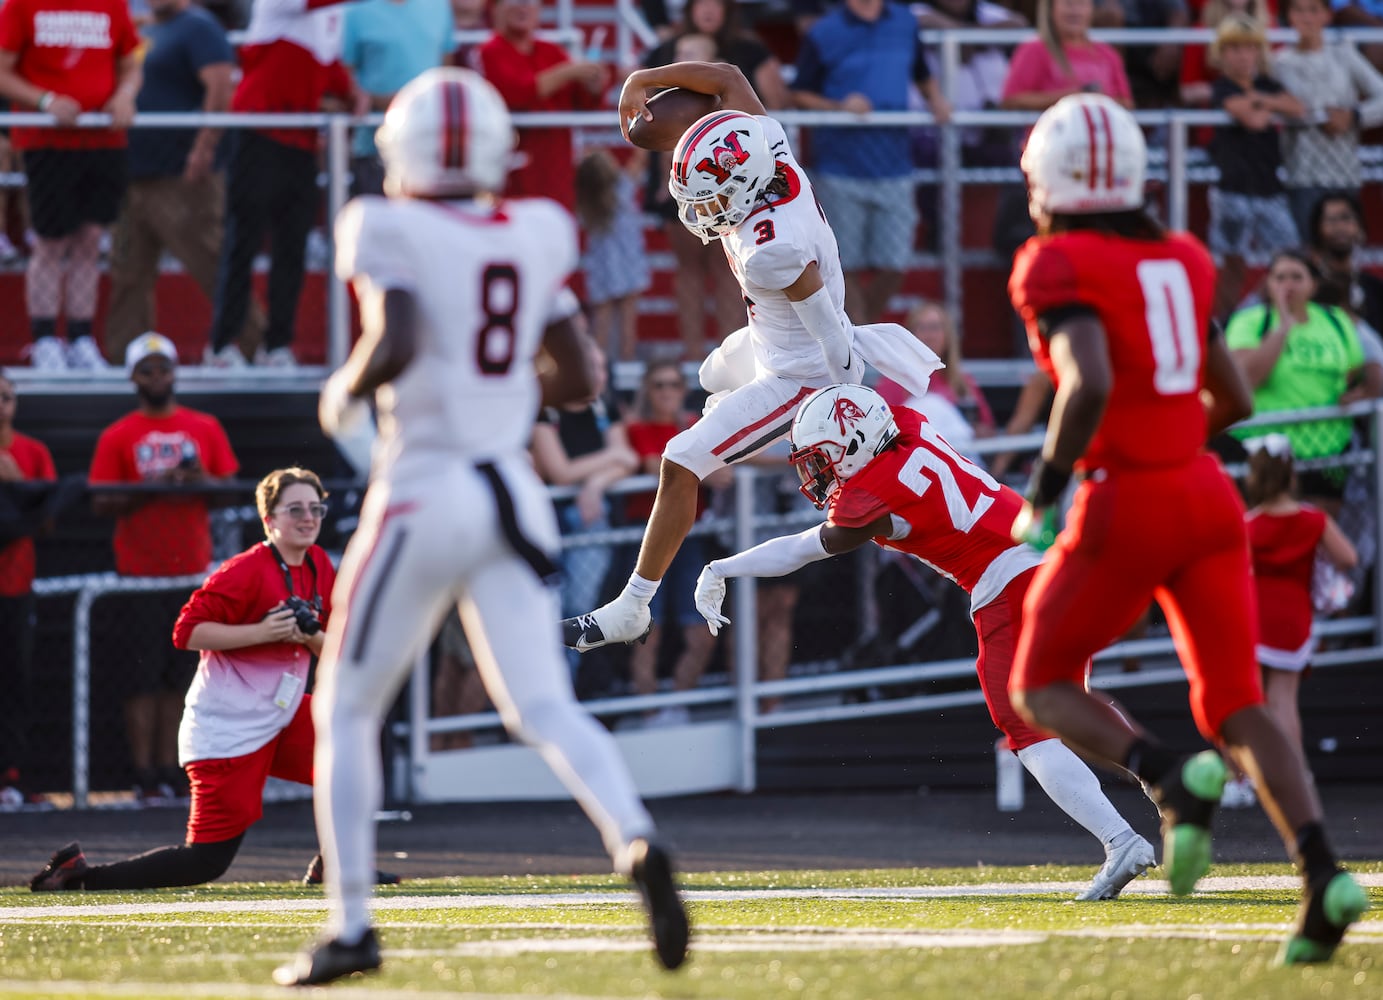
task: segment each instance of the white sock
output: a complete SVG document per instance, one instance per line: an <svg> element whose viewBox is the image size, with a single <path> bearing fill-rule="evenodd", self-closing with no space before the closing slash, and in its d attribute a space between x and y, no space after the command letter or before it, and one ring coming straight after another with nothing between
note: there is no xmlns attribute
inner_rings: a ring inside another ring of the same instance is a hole
<svg viewBox="0 0 1383 1000"><path fill-rule="evenodd" d="M1132 832L1130 826L1103 793L1098 779L1080 758L1058 739L1047 739L1016 752L1020 761L1039 783L1050 798L1072 818L1108 847L1126 832Z"/></svg>
<svg viewBox="0 0 1383 1000"><path fill-rule="evenodd" d="M633 572L623 591L634 597L641 603L647 605L658 590L661 580L648 580L642 577L638 573Z"/></svg>
<svg viewBox="0 0 1383 1000"><path fill-rule="evenodd" d="M329 906L328 932L348 943L358 942L370 925L369 903L375 880L374 862L376 847L374 814L382 799L382 781L377 720L363 714L339 715L324 719L325 712L314 712L314 720L318 725L314 755L316 768L314 805L324 863L324 883Z"/></svg>

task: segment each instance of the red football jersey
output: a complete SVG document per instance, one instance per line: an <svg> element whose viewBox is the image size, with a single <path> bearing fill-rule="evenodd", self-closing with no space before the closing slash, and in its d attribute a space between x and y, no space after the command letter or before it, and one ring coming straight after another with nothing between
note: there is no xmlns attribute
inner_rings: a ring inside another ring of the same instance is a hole
<svg viewBox="0 0 1383 1000"><path fill-rule="evenodd" d="M901 406L891 406L900 434L894 445L843 484L829 502L828 522L845 527L860 527L890 513L906 519L912 531L904 540L873 539L879 544L916 556L970 593L995 558L1016 546L1009 532L1023 499L968 459L956 452L918 412Z"/></svg>
<svg viewBox="0 0 1383 1000"><path fill-rule="evenodd" d="M1009 284L1011 300L1025 323L1031 348L1037 364L1055 380L1041 317L1063 307L1084 306L1096 312L1105 330L1113 378L1112 390L1099 428L1077 468L1155 468L1182 465L1192 460L1206 444L1206 412L1200 398L1206 355L1206 341L1216 277L1209 251L1192 235L1172 232L1160 241L1134 240L1103 232L1081 231L1031 238L1018 250Z"/></svg>

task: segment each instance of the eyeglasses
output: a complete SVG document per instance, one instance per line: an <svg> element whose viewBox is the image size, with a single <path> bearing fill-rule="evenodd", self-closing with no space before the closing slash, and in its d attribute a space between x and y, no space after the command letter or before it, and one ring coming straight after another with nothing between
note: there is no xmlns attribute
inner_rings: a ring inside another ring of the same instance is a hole
<svg viewBox="0 0 1383 1000"><path fill-rule="evenodd" d="M675 380L657 380L649 383L649 388L654 389L661 389L672 388L681 389L685 387L683 382Z"/></svg>
<svg viewBox="0 0 1383 1000"><path fill-rule="evenodd" d="M293 521L300 521L310 517L319 520L326 515L328 508L326 504L319 503L310 505L294 504L281 508L276 512L287 514Z"/></svg>

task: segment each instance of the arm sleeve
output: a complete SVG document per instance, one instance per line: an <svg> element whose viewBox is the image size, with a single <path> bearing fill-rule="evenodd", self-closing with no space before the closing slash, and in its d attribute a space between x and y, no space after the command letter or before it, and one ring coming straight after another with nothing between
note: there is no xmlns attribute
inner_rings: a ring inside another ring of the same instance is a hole
<svg viewBox="0 0 1383 1000"><path fill-rule="evenodd" d="M208 418L205 436L208 453L206 467L209 474L215 477L224 478L234 475L240 468L224 427L214 418Z"/></svg>
<svg viewBox="0 0 1383 1000"><path fill-rule="evenodd" d="M1004 82L1001 99L1007 99L1019 94L1043 90L1049 58L1040 41L1030 41L1019 45L1011 60L1009 72Z"/></svg>
<svg viewBox="0 0 1383 1000"><path fill-rule="evenodd" d="M128 5L118 5L118 13L112 24L113 47L117 57L122 58L135 51L141 45L141 40L130 16Z"/></svg>
<svg viewBox="0 0 1383 1000"><path fill-rule="evenodd" d="M28 26L30 22L28 18L28 4L22 0L6 0L0 7L0 50L19 54L26 46L29 40Z"/></svg>
<svg viewBox="0 0 1383 1000"><path fill-rule="evenodd" d="M482 73L499 92L507 107L512 111L531 110L537 101L536 74L525 64L509 58L503 48L486 42L478 51Z"/></svg>
<svg viewBox="0 0 1383 1000"><path fill-rule="evenodd" d="M1225 345L1232 350L1254 348L1262 341L1260 334L1268 307L1263 304L1236 311L1231 317L1225 328Z"/></svg>
<svg viewBox="0 0 1383 1000"><path fill-rule="evenodd" d="M1110 46L1104 44L1103 49L1111 69L1111 76L1112 86L1109 96L1114 98L1127 100L1132 98L1132 93L1123 61L1116 50Z"/></svg>
<svg viewBox="0 0 1383 1000"><path fill-rule="evenodd" d="M209 19L198 18L193 24L193 29L188 36L188 48L189 58L193 69L199 71L212 64L234 62L234 52L224 31L219 26Z"/></svg>
<svg viewBox="0 0 1383 1000"><path fill-rule="evenodd" d="M181 610L175 622L172 635L173 646L180 649L187 649L191 633L197 625L206 622L226 624L245 624L246 611L254 595L251 586L253 578L244 568L253 566L253 559L237 559L216 570L191 596Z"/></svg>
<svg viewBox="0 0 1383 1000"><path fill-rule="evenodd" d="M1352 46L1341 46L1348 53L1347 62L1350 78L1363 98L1358 106L1360 126L1365 129L1373 128L1383 122L1383 75L1361 54Z"/></svg>
<svg viewBox="0 0 1383 1000"><path fill-rule="evenodd" d="M829 556L821 539L822 524L800 533L774 538L725 559L714 560L709 566L722 577L750 576L755 577L782 577L812 562L823 560Z"/></svg>
<svg viewBox="0 0 1383 1000"><path fill-rule="evenodd" d="M116 483L136 480L138 478L129 474L122 456L119 440L112 434L111 428L107 428L99 438L94 453L88 475L89 481L95 483Z"/></svg>
<svg viewBox="0 0 1383 1000"><path fill-rule="evenodd" d="M37 447L37 469L31 478L36 480L53 481L57 479L56 468L50 450L40 442Z"/></svg>
<svg viewBox="0 0 1383 1000"><path fill-rule="evenodd" d="M886 503L880 498L864 489L854 487L840 491L832 500L829 512L828 523L848 528L864 527L891 513Z"/></svg>

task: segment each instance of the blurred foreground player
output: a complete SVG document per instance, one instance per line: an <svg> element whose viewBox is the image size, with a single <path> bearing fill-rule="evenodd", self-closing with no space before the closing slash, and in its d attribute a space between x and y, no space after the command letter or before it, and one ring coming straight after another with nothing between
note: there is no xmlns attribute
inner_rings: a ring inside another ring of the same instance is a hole
<svg viewBox="0 0 1383 1000"><path fill-rule="evenodd" d="M649 911L658 959L670 970L684 961L689 929L666 853L650 840L654 828L610 735L577 705L559 638L553 555L559 544L554 509L525 451L540 404L556 405L590 395L590 362L568 318L576 303L563 287L578 259L575 225L563 208L544 199L499 202L515 139L510 117L494 88L469 70L446 68L426 72L398 93L377 136L389 198L365 197L350 202L337 221L337 271L359 294L364 332L347 362L324 386L318 414L328 436L347 437L368 420L371 397L379 407L380 435L359 528L348 546L334 595L337 620L324 649L313 713L317 736L317 815L331 909L326 936L275 974L283 985L313 985L380 966L379 949L367 910L376 848L372 815L381 799L380 724L413 661L452 609L458 608L485 687L511 733L536 746L597 826L617 869L635 880Z"/></svg>
<svg viewBox="0 0 1383 1000"><path fill-rule="evenodd" d="M1251 409L1248 388L1210 319L1216 273L1207 250L1189 234L1166 232L1142 210L1147 154L1141 130L1128 112L1101 94L1066 97L1041 116L1021 157L1037 232L1016 254L1009 294L1025 323L1036 362L1053 377L1056 393L1043 451L1012 534L1026 539L1075 474L1081 479L1067 524L1029 590L1011 687L1014 703L1032 723L1144 780L1163 814L1164 864L1174 893L1188 894L1210 865L1210 823L1225 780L1225 763L1213 750L1191 755L1169 749L1084 690L1085 661L1129 627L1153 597L1162 605L1190 683L1190 706L1199 729L1254 779L1266 809L1303 876L1304 890L1297 926L1277 957L1284 964L1327 960L1368 903L1364 891L1338 864L1326 837L1319 802L1304 763L1264 706L1254 647L1255 615L1249 552L1239 495L1204 442Z"/></svg>
<svg viewBox="0 0 1383 1000"><path fill-rule="evenodd" d="M864 386L835 385L814 392L799 407L791 430L791 461L798 472L804 496L828 513L827 522L797 534L778 537L707 565L697 582L697 606L714 634L727 620L721 612L727 576L778 577L827 557L851 551L871 541L917 558L960 585L971 597L972 618L980 644L976 667L992 720L1008 739L1009 747L1057 805L1103 843L1107 859L1079 900L1115 899L1127 884L1155 864L1154 850L1109 803L1092 771L1059 740L1035 730L1015 713L1007 692L1014 650L1022 619L1023 600L1043 556L1029 544L1015 544L1008 532L1022 498L955 450L922 414L902 406L891 407L880 394Z"/></svg>

